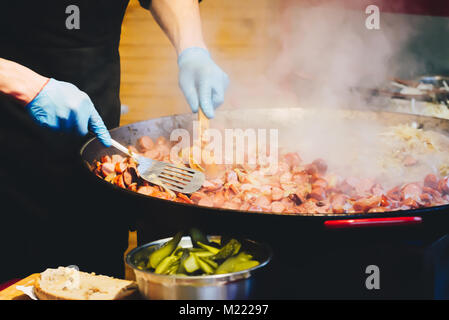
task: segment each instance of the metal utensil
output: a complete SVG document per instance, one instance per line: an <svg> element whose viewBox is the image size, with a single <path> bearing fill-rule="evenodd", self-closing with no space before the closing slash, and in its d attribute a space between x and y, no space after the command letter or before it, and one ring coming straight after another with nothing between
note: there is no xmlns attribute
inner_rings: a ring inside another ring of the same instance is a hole
<svg viewBox="0 0 449 320"><path fill-rule="evenodd" d="M112 139L112 145L135 160L138 164L137 170L143 179L151 183L162 186L174 191L191 194L201 188L205 180L205 176L202 172L185 167L177 166L169 163L158 161L132 153L128 149L118 142Z"/></svg>

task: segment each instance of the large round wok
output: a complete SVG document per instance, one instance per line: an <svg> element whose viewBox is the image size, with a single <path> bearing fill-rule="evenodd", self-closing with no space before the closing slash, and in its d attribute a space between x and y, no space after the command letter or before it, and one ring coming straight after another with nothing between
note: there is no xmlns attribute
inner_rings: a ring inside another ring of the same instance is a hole
<svg viewBox="0 0 449 320"><path fill-rule="evenodd" d="M418 225L436 220L440 221L445 220L449 214L449 206L442 206L412 210L378 213L343 215L284 215L265 213L258 213L198 206L173 202L139 194L117 187L100 179L92 174L95 183L104 185L111 193L111 197L125 201L129 209L127 215L134 214L138 220L147 221L148 226L156 233L150 239L154 240L160 233L161 237L175 230L192 226L203 227L215 232L239 233L256 235L274 233L280 236L279 230L283 230L280 234L287 234L303 228L310 230L311 226L326 228L397 225ZM293 133L305 118L314 113L325 116L326 110L308 110L297 108L272 109L235 110L218 112L216 118L211 121L211 127L232 128L278 128L281 147L292 148L296 140L291 138ZM134 144L139 137L146 135L155 138L162 136L169 138L172 131L177 128L183 128L191 131L195 115L185 114L148 120L124 126L111 130L112 137L125 145ZM420 127L426 129L430 128L449 134L449 121L443 119L398 113L351 110L333 110L331 117L336 123L342 119L353 121L371 121L389 125L394 125L414 122ZM81 156L88 169L90 164L104 155L118 153L116 149L103 147L97 139L92 139L82 147Z"/></svg>

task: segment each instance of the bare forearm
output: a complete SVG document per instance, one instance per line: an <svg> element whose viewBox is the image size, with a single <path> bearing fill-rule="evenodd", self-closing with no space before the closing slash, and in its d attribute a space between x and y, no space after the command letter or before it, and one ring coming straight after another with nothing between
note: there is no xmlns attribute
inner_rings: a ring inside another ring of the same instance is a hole
<svg viewBox="0 0 449 320"><path fill-rule="evenodd" d="M48 79L21 65L11 61L0 58L0 93L10 97L25 105L31 101L42 88L48 80Z"/></svg>
<svg viewBox="0 0 449 320"><path fill-rule="evenodd" d="M206 48L203 38L199 9L198 0L153 0L150 9L155 19L166 34L175 48L178 54L182 52L185 49L191 47L197 47Z"/></svg>

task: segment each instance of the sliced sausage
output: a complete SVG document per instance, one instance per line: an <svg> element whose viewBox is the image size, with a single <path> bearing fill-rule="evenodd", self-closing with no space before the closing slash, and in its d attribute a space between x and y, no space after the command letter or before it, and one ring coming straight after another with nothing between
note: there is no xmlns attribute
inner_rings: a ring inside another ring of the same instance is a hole
<svg viewBox="0 0 449 320"><path fill-rule="evenodd" d="M359 199L355 202L354 201L353 208L358 212L366 212L371 209L377 207L381 206L381 197L375 196L372 197Z"/></svg>
<svg viewBox="0 0 449 320"><path fill-rule="evenodd" d="M320 187L314 187L316 188L312 188L312 190L309 196L311 196L309 197L318 201L321 201L325 199L326 197L326 193L324 188Z"/></svg>
<svg viewBox="0 0 449 320"><path fill-rule="evenodd" d="M271 190L272 200L275 201L279 200L283 198L284 192L281 188L275 187L274 186Z"/></svg>
<svg viewBox="0 0 449 320"><path fill-rule="evenodd" d="M439 181L438 185L438 189L443 195L445 194L449 194L449 177L446 176Z"/></svg>
<svg viewBox="0 0 449 320"><path fill-rule="evenodd" d="M151 195L155 190L155 188L151 186L142 186L137 189L137 192L142 194L150 196L148 195Z"/></svg>
<svg viewBox="0 0 449 320"><path fill-rule="evenodd" d="M147 151L152 149L154 146L155 145L152 139L148 136L141 136L137 141L136 145L139 151L143 153Z"/></svg>
<svg viewBox="0 0 449 320"><path fill-rule="evenodd" d="M151 149L143 153L143 156L154 160L158 160L159 159L161 155L159 151L160 150L155 149Z"/></svg>
<svg viewBox="0 0 449 320"><path fill-rule="evenodd" d="M283 157L285 161L290 167L291 168L300 165L300 164L302 161L302 160L297 152L292 152L284 155L284 157Z"/></svg>
<svg viewBox="0 0 449 320"><path fill-rule="evenodd" d="M114 168L116 173L118 174L122 174L127 168L127 164L123 162L116 162L115 164L115 168Z"/></svg>
<svg viewBox="0 0 449 320"><path fill-rule="evenodd" d="M404 186L401 191L401 200L413 199L415 201L420 201L420 196L422 192L422 188L416 183L409 183Z"/></svg>
<svg viewBox="0 0 449 320"><path fill-rule="evenodd" d="M435 189L439 188L438 187L438 178L433 174L429 174L425 177L424 182L424 186L427 187Z"/></svg>
<svg viewBox="0 0 449 320"><path fill-rule="evenodd" d="M315 180L312 184L312 188L319 188L326 189L328 187L328 183L325 179L319 178Z"/></svg>
<svg viewBox="0 0 449 320"><path fill-rule="evenodd" d="M269 210L271 207L271 203L270 199L269 199L265 196L260 196L254 201L253 205L260 207L264 209Z"/></svg>
<svg viewBox="0 0 449 320"><path fill-rule="evenodd" d="M348 197L346 195L342 194L337 194L331 197L331 206L334 212L337 213L345 213L345 206L347 202Z"/></svg>
<svg viewBox="0 0 449 320"><path fill-rule="evenodd" d="M318 171L318 173L322 175L326 173L328 167L325 161L324 160L319 158L313 161L312 164L315 165Z"/></svg>
<svg viewBox="0 0 449 320"><path fill-rule="evenodd" d="M104 176L108 176L110 174L115 172L115 167L114 163L110 162L105 162L107 163L103 163L101 167L101 171Z"/></svg>
<svg viewBox="0 0 449 320"><path fill-rule="evenodd" d="M275 213L282 213L285 209L285 207L283 203L279 201L275 201L271 203L271 211Z"/></svg>
<svg viewBox="0 0 449 320"><path fill-rule="evenodd" d="M106 155L102 156L100 160L101 160L102 163L111 162L112 162L112 160L110 156L109 155Z"/></svg>

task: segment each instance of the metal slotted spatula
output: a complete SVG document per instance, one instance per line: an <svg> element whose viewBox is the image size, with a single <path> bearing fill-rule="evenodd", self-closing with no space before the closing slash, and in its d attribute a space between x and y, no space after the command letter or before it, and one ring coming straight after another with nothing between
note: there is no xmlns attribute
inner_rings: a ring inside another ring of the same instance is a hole
<svg viewBox="0 0 449 320"><path fill-rule="evenodd" d="M174 191L189 194L199 190L205 181L205 176L202 172L185 167L180 167L169 163L153 160L149 158L131 153L128 149L116 141L112 139L112 145L135 160L138 164L137 170L143 179L151 183L162 186Z"/></svg>

